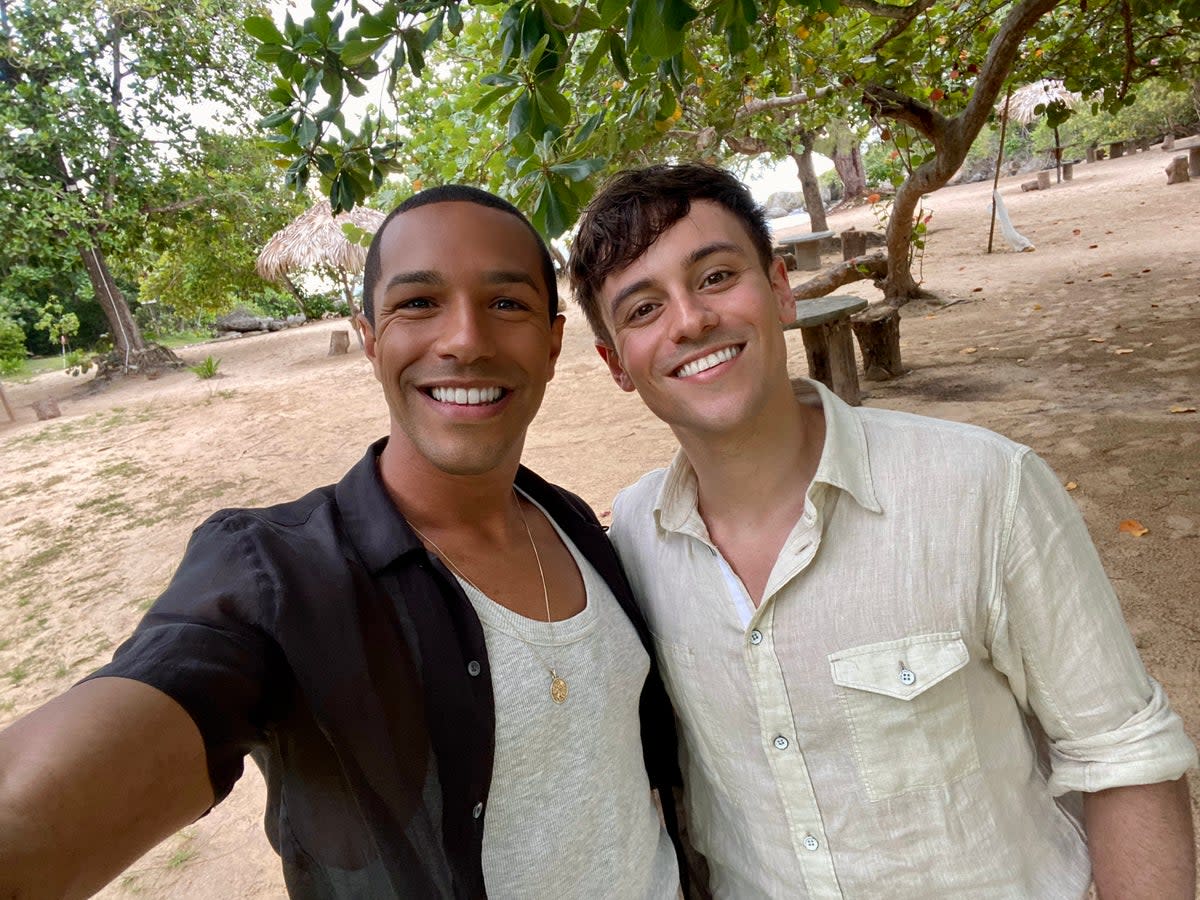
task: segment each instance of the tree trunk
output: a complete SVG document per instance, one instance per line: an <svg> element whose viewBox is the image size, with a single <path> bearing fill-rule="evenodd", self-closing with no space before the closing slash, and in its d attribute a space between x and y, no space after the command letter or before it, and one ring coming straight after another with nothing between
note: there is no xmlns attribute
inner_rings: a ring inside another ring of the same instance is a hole
<svg viewBox="0 0 1200 900"><path fill-rule="evenodd" d="M811 299L827 295L840 287L853 282L870 278L874 280L877 287L881 287L888 271L888 259L884 254L876 253L839 263L793 288L793 296L798 300Z"/></svg>
<svg viewBox="0 0 1200 900"><path fill-rule="evenodd" d="M912 237L915 211L923 192L914 185L914 176L910 176L900 187L895 195L886 230L888 267L885 289L885 300L890 306L899 307L921 295L921 291L911 272L910 252L912 248Z"/></svg>
<svg viewBox="0 0 1200 900"><path fill-rule="evenodd" d="M806 210L810 218L811 232L827 231L827 223L819 183L812 160L811 135L806 133L800 137L804 142L801 152L793 151L789 153L795 164L805 200Z"/></svg>
<svg viewBox="0 0 1200 900"><path fill-rule="evenodd" d="M295 300L300 313L307 320L311 318L307 308L304 296L297 286L285 272L281 277L281 281Z"/></svg>
<svg viewBox="0 0 1200 900"><path fill-rule="evenodd" d="M835 151L832 157L836 172L843 184L843 201L852 200L865 196L867 187L865 171L858 145L854 144L847 155Z"/></svg>
<svg viewBox="0 0 1200 900"><path fill-rule="evenodd" d="M105 315L116 353L121 357L123 367L137 366L137 357L146 350L146 344L124 296L108 269L105 257L94 242L77 247L89 277L96 299Z"/></svg>

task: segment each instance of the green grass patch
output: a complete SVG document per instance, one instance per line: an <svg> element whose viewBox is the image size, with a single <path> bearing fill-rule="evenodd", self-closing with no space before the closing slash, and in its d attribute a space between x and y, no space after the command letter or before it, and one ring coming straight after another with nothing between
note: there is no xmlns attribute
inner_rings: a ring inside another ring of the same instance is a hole
<svg viewBox="0 0 1200 900"><path fill-rule="evenodd" d="M143 474L147 471L133 460L124 460L98 469L96 473L96 477L101 478L131 478Z"/></svg>
<svg viewBox="0 0 1200 900"><path fill-rule="evenodd" d="M135 511L133 506L125 500L123 494L107 494L77 504L76 509L80 511L90 511L100 516L109 518L121 515L132 515Z"/></svg>
<svg viewBox="0 0 1200 900"><path fill-rule="evenodd" d="M157 337L154 342L172 349L198 344L203 344L213 339L212 331L202 330L192 330Z"/></svg>

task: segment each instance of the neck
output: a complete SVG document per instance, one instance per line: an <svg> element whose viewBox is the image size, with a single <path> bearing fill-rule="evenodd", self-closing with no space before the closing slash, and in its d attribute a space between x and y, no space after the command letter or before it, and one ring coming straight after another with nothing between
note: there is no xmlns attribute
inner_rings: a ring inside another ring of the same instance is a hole
<svg viewBox="0 0 1200 900"><path fill-rule="evenodd" d="M697 476L700 512L707 522L712 514L727 519L762 516L766 510L795 520L803 510L804 498L819 463L825 436L824 417L820 407L800 402L785 381L787 392L779 392L754 420L736 433L716 435L677 432L681 446Z"/></svg>
<svg viewBox="0 0 1200 900"><path fill-rule="evenodd" d="M512 537L521 526L514 498L514 482L519 464L519 457L479 474L461 474L443 471L420 454L404 437L393 432L379 459L379 469L384 486L392 501L408 521L427 533L472 532L502 542Z"/></svg>

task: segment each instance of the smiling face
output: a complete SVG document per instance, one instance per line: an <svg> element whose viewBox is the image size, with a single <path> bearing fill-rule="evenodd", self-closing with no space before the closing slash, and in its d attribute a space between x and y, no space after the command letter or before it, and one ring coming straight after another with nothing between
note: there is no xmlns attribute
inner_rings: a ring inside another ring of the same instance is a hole
<svg viewBox="0 0 1200 900"><path fill-rule="evenodd" d="M517 466L528 427L538 409L561 347L563 317L551 318L539 249L527 227L512 214L473 203L456 201L423 205L392 218L380 242L380 272L375 288L375 326L365 322L366 352L387 399L392 425L388 451L405 457L410 465L428 464L448 474L477 475Z"/></svg>
<svg viewBox="0 0 1200 900"><path fill-rule="evenodd" d="M605 280L599 293L600 309L613 344L596 346L618 384L627 391L636 390L648 407L684 440L688 434L734 436L769 412L771 402L788 402L792 396L786 368L786 349L781 324L795 318L795 305L782 261L775 259L765 272L758 253L739 219L712 201L695 201L687 215L661 234L643 255Z"/></svg>

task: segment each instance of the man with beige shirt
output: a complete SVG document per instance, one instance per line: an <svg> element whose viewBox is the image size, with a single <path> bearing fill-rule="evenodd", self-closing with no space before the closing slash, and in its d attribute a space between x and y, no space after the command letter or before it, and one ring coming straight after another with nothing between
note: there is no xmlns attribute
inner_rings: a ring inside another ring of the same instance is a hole
<svg viewBox="0 0 1200 900"><path fill-rule="evenodd" d="M693 842L708 860L717 897L969 897L1079 900L1094 880L1102 897L1192 898L1195 862L1186 779L1197 755L1159 685L1146 674L1079 514L1051 471L1030 449L976 427L877 409L850 407L818 383L797 395L789 381L782 324L796 316L783 262L773 258L765 221L743 185L721 169L661 165L616 176L593 201L580 226L571 261L572 284L614 379L671 426L682 447L669 468L648 474L617 497L611 535L641 602L680 722L689 825Z"/></svg>

